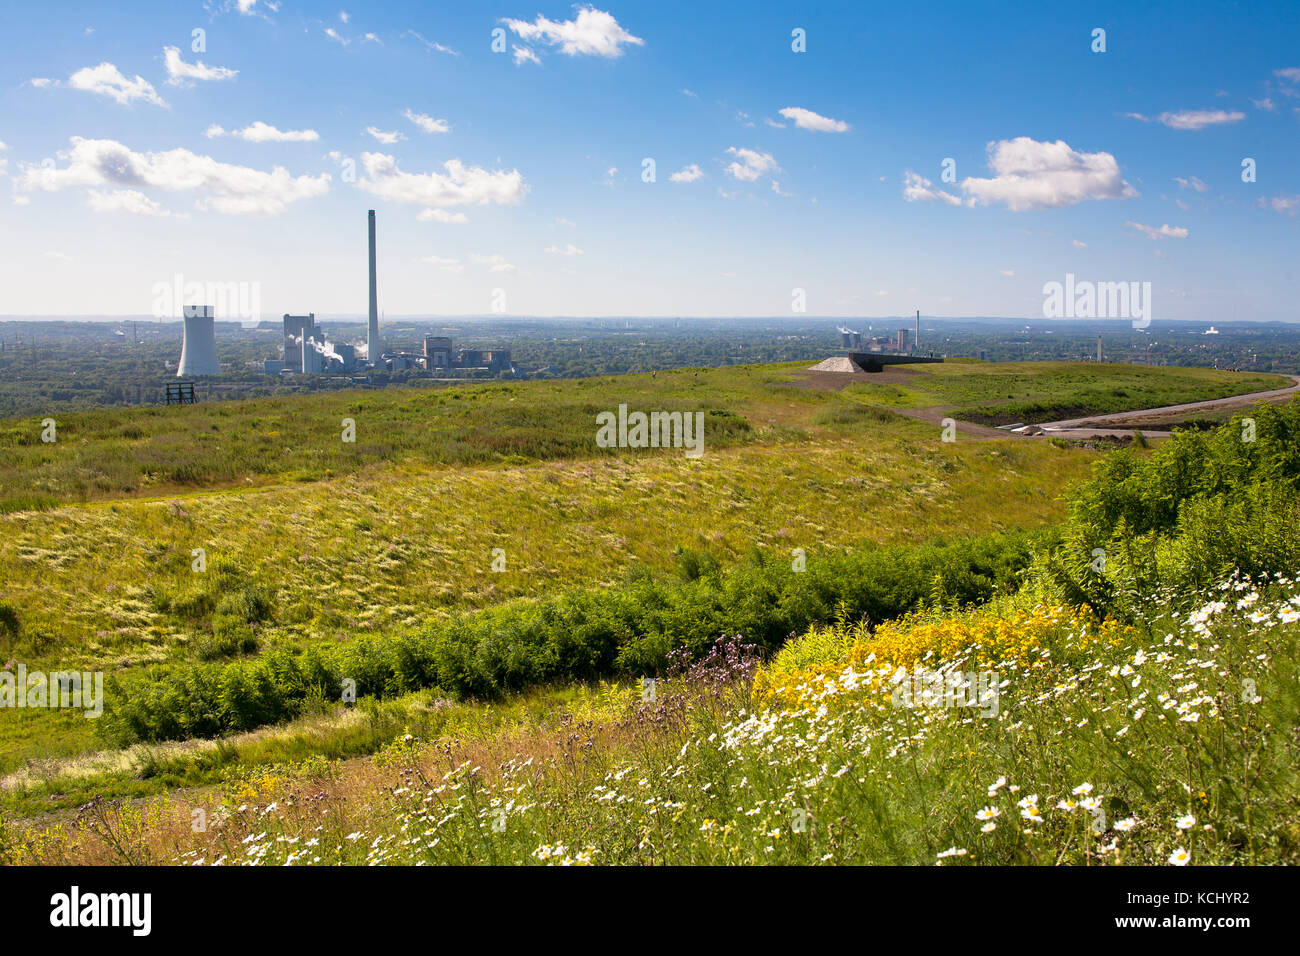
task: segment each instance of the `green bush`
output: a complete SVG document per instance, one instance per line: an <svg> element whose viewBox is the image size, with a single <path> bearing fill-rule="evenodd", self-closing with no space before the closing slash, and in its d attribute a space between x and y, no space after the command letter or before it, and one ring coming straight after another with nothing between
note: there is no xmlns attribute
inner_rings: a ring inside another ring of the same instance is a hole
<svg viewBox="0 0 1300 956"><path fill-rule="evenodd" d="M1021 532L910 547L902 546L810 555L806 571L797 572L785 561L750 562L725 573L715 569L678 581L637 576L611 589L563 593L535 602L515 602L431 624L415 632L365 637L295 653L279 649L255 658L228 662L160 665L112 680L101 730L118 744L221 734L251 728L301 714L312 698L339 701L344 679L352 679L361 696L391 697L434 685L457 697L491 699L538 684L662 673L672 650L684 647L701 655L721 636L738 634L769 652L779 648L790 636L840 616L883 621L934 602L936 588L945 607L979 603L1015 589L1043 536ZM252 621L270 607L248 589L223 596L218 619ZM201 648L200 657L234 653L220 642ZM246 633L235 627L214 633L214 638ZM710 563L697 556L688 560L694 569Z"/></svg>

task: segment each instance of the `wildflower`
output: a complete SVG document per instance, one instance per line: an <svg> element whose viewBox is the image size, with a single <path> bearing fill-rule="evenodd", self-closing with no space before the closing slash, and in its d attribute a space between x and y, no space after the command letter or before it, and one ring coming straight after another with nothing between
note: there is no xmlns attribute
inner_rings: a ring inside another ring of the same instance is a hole
<svg viewBox="0 0 1300 956"><path fill-rule="evenodd" d="M984 824L981 828L981 833L989 833L995 830L997 825L992 822Z"/></svg>
<svg viewBox="0 0 1300 956"><path fill-rule="evenodd" d="M1190 860L1190 855L1186 849L1178 846L1170 856L1168 862L1173 865L1178 866L1185 866Z"/></svg>
<svg viewBox="0 0 1300 956"><path fill-rule="evenodd" d="M1196 819L1193 815L1189 814L1176 820L1176 825L1179 830L1187 830L1196 824Z"/></svg>
<svg viewBox="0 0 1300 956"><path fill-rule="evenodd" d="M1094 788L1091 783L1086 782L1072 789L1072 794L1077 796L1081 795L1085 796L1091 793Z"/></svg>
<svg viewBox="0 0 1300 956"><path fill-rule="evenodd" d="M967 850L958 848L954 846L937 854L937 858L941 859L956 856L967 856Z"/></svg>
<svg viewBox="0 0 1300 956"><path fill-rule="evenodd" d="M1031 804L1021 810L1021 817L1036 823L1041 823L1043 819L1039 809L1035 804Z"/></svg>
<svg viewBox="0 0 1300 956"><path fill-rule="evenodd" d="M977 820L985 821L994 819L1000 815L1000 810L994 807L988 806L978 811L975 815Z"/></svg>

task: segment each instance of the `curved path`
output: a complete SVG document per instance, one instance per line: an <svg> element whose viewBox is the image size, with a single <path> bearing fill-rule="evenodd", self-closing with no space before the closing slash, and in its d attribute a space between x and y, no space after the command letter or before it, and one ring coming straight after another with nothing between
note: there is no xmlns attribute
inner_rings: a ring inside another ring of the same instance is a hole
<svg viewBox="0 0 1300 956"><path fill-rule="evenodd" d="M1149 437L1168 437L1170 431L1128 427L1105 427L1109 424L1118 424L1138 416L1180 415L1191 412L1246 407L1261 401L1283 398L1300 392L1300 375L1287 375L1294 383L1288 387L1222 398L1162 407L1107 414L1040 424L1044 433L1061 437L1078 438L1131 435L1136 430Z"/></svg>

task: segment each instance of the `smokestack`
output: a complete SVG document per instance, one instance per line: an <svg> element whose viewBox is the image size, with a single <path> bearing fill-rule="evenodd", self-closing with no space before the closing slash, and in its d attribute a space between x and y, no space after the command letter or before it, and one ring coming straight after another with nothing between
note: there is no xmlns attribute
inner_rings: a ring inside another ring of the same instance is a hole
<svg viewBox="0 0 1300 956"><path fill-rule="evenodd" d="M377 298L375 219L375 211L370 209L368 215L369 237L369 313L367 343L367 357L371 364L375 364L380 357L381 349L379 333Z"/></svg>

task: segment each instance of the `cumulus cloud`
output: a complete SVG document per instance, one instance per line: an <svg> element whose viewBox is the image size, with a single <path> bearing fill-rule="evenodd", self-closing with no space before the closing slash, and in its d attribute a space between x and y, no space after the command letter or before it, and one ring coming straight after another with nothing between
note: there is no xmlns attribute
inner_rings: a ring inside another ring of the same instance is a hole
<svg viewBox="0 0 1300 956"><path fill-rule="evenodd" d="M533 22L510 19L502 19L508 28L526 42L542 43L558 47L561 53L571 56L588 55L615 58L621 55L625 45L643 45L644 41L625 30L610 13L583 6L578 11L575 19L568 21L553 21L539 14Z"/></svg>
<svg viewBox="0 0 1300 956"><path fill-rule="evenodd" d="M691 164L676 172L670 174L669 179L671 182L682 183L690 183L702 178L704 174L697 164Z"/></svg>
<svg viewBox="0 0 1300 956"><path fill-rule="evenodd" d="M382 131L373 126L368 126L365 131L379 142L387 145L391 145L404 138L400 132L396 131Z"/></svg>
<svg viewBox="0 0 1300 956"><path fill-rule="evenodd" d="M911 171L906 171L904 178L904 186L903 195L905 200L909 202L924 201L940 201L955 206L961 205L962 201L959 196L939 189L935 189L931 181Z"/></svg>
<svg viewBox="0 0 1300 956"><path fill-rule="evenodd" d="M491 272L513 272L517 271L516 266L508 262L501 254L483 255L471 254L469 257L472 262L482 265L488 265Z"/></svg>
<svg viewBox="0 0 1300 956"><path fill-rule="evenodd" d="M1251 103L1256 109L1270 112L1275 111L1276 106L1271 97L1266 96L1262 99L1251 99Z"/></svg>
<svg viewBox="0 0 1300 956"><path fill-rule="evenodd" d="M1027 137L1013 138L988 144L988 165L994 174L992 178L969 177L960 183L969 205L1002 203L1013 211L1070 206L1088 200L1131 198L1139 194L1121 177L1115 156L1105 152L1084 153L1073 150L1064 141L1040 142Z"/></svg>
<svg viewBox="0 0 1300 956"><path fill-rule="evenodd" d="M68 84L71 88L109 97L124 106L138 100L165 107L166 103L161 99L152 85L138 75L128 80L113 63L103 62L96 66L82 68L69 77Z"/></svg>
<svg viewBox="0 0 1300 956"><path fill-rule="evenodd" d="M793 121L798 128L814 131L833 132L846 132L850 127L848 123L823 116L804 108L788 107L779 110L780 115L789 120Z"/></svg>
<svg viewBox="0 0 1300 956"><path fill-rule="evenodd" d="M164 48L164 58L169 84L179 86L191 81L218 81L234 79L239 71L221 67L208 67L199 60L192 64L183 61L178 47L170 46Z"/></svg>
<svg viewBox="0 0 1300 956"><path fill-rule="evenodd" d="M467 166L458 159L449 160L443 164L445 172L409 173L402 171L393 156L377 153L363 153L361 158L366 175L356 184L362 189L387 200L418 205L431 209L465 205L513 205L519 203L528 190L518 169L507 172L503 170L490 171L477 166ZM458 221L441 219L432 213L425 218L437 221Z"/></svg>
<svg viewBox="0 0 1300 956"><path fill-rule="evenodd" d="M1156 227L1135 222L1129 220L1124 226L1134 229L1152 240L1162 240L1168 238L1186 238L1190 232L1184 227L1172 227L1166 224Z"/></svg>
<svg viewBox="0 0 1300 956"><path fill-rule="evenodd" d="M1192 176L1187 178L1179 177L1174 177L1174 181L1178 183L1181 188L1189 188L1202 193L1206 192L1211 188L1197 177Z"/></svg>
<svg viewBox="0 0 1300 956"><path fill-rule="evenodd" d="M27 81L33 88L46 88L59 85L58 81L51 78L37 77L32 78Z"/></svg>
<svg viewBox="0 0 1300 956"><path fill-rule="evenodd" d="M550 246L545 249L547 253L565 256L584 255L583 250L571 243L569 243L562 247L554 245Z"/></svg>
<svg viewBox="0 0 1300 956"><path fill-rule="evenodd" d="M517 45L512 45L513 55L513 61L516 66L526 62L531 62L540 65L541 61L534 51L528 47Z"/></svg>
<svg viewBox="0 0 1300 956"><path fill-rule="evenodd" d="M1300 67L1276 69L1273 75L1287 83L1295 83L1300 84Z"/></svg>
<svg viewBox="0 0 1300 956"><path fill-rule="evenodd" d="M125 212L138 215L161 217L169 216L169 212L162 208L160 204L136 190L122 189L109 191L89 190L88 195L88 203L91 209L97 212Z"/></svg>
<svg viewBox="0 0 1300 956"><path fill-rule="evenodd" d="M436 119L426 114L415 113L409 108L402 114L426 133L447 133L451 129L446 120Z"/></svg>
<svg viewBox="0 0 1300 956"><path fill-rule="evenodd" d="M63 168L28 165L23 168L19 186L25 192L40 191L53 192L72 187L152 188L167 191L199 193L195 207L235 215L278 215L289 203L328 193L330 180L329 174L293 176L278 166L269 171L223 163L182 148L159 152L138 153L116 141L72 137L71 149L58 155L68 163Z"/></svg>
<svg viewBox="0 0 1300 956"><path fill-rule="evenodd" d="M611 59L623 55L623 48L628 46L645 47L645 40L628 33L610 14L592 7L581 7L573 20L561 21L548 20L539 14L532 24L524 20L503 20L504 25L508 26L520 39L530 43L545 43L560 50L566 56L602 56Z"/></svg>
<svg viewBox="0 0 1300 956"><path fill-rule="evenodd" d="M779 166L771 155L746 148L729 147L726 152L737 159L725 167L725 171L735 179L747 182L753 182L759 179L764 174L779 170Z"/></svg>
<svg viewBox="0 0 1300 956"><path fill-rule="evenodd" d="M218 125L211 125L205 131L205 136L209 138L228 136L251 142L309 142L319 140L319 134L313 130L282 130L261 121L256 121L243 129L227 131Z"/></svg>
<svg viewBox="0 0 1300 956"><path fill-rule="evenodd" d="M1087 248L1087 243L1077 239L1072 239L1071 244L1077 248Z"/></svg>

